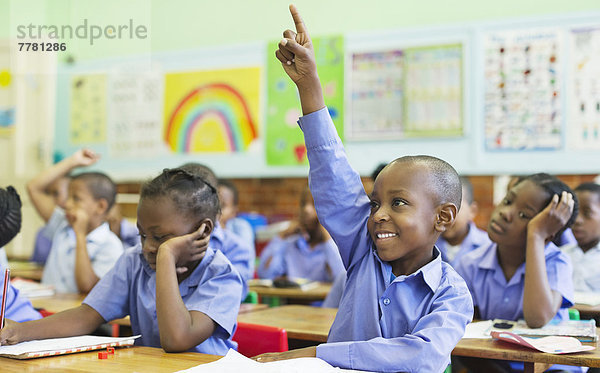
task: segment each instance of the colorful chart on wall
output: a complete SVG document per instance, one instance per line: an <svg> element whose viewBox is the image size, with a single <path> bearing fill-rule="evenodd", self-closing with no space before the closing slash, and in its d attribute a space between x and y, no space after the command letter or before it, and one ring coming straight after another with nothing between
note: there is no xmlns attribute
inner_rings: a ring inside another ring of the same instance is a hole
<svg viewBox="0 0 600 373"><path fill-rule="evenodd" d="M107 127L108 135L107 143L109 154L112 158L124 159L137 158L150 158L162 153L168 153L162 137L163 131L162 115L164 92L164 77L161 73L154 71L139 73L127 71L110 74L108 82L108 95L109 99Z"/></svg>
<svg viewBox="0 0 600 373"><path fill-rule="evenodd" d="M462 75L462 45L450 45L405 49L405 90L405 111L404 120L405 126L404 133L406 137L421 137L430 136L441 137L462 135L463 129L462 106L463 108Z"/></svg>
<svg viewBox="0 0 600 373"><path fill-rule="evenodd" d="M562 148L562 133L561 128L563 117L561 102L563 74L560 69L563 52L561 36L556 29L525 29L515 31L489 32L484 37L484 77L485 91L484 95L485 147L487 151L506 150L549 150Z"/></svg>
<svg viewBox="0 0 600 373"><path fill-rule="evenodd" d="M586 28L572 29L570 33L571 56L570 70L571 76L568 100L569 114L568 128L569 128L570 147L577 149L600 149L600 26L592 28Z"/></svg>
<svg viewBox="0 0 600 373"><path fill-rule="evenodd" d="M303 135L297 124L297 120L301 115L300 102L295 84L291 80L286 74L278 60L273 57L279 41L269 43L267 49L267 83L268 103L266 124L265 147L267 164L275 166L308 164L306 154ZM324 98L339 135L343 140L344 64L344 42L342 36L314 38L313 43L320 78L323 89Z"/></svg>
<svg viewBox="0 0 600 373"><path fill-rule="evenodd" d="M171 152L176 153L224 152L245 152L258 136L258 125L260 78L260 68L256 67L230 69L171 73L165 75L165 89L163 138Z"/></svg>
<svg viewBox="0 0 600 373"><path fill-rule="evenodd" d="M348 139L361 140L399 139L409 137L453 137L463 135L462 44L445 45L353 53L351 57L352 63L349 73L351 88L350 118L346 133Z"/></svg>
<svg viewBox="0 0 600 373"><path fill-rule="evenodd" d="M106 142L106 111L107 107L106 94L106 74L88 74L86 75L75 75L71 78L70 89L70 116L69 139L71 144L76 145L100 144Z"/></svg>
<svg viewBox="0 0 600 373"><path fill-rule="evenodd" d="M2 41L0 44L0 137L9 137L14 132L16 100L15 95L15 85L13 71L11 67L11 49L8 42Z"/></svg>

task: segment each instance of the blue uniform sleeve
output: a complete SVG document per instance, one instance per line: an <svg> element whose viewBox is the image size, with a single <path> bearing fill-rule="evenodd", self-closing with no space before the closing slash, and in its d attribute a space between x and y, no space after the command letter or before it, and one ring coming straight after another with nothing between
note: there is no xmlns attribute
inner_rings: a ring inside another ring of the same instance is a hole
<svg viewBox="0 0 600 373"><path fill-rule="evenodd" d="M559 251L554 255L551 256L546 262L547 271L549 284L551 289L560 293L563 298L561 308L568 308L574 306L574 294L571 261L567 254Z"/></svg>
<svg viewBox="0 0 600 373"><path fill-rule="evenodd" d="M449 363L449 357L452 350L463 336L467 325L471 320L473 313L473 308L470 295L465 286L448 285L432 304L431 311L419 319L411 333L400 337L390 338L377 337L366 341L356 341L328 343L317 346L317 356L335 366L348 369L369 370L376 366L378 371L385 372L442 372Z"/></svg>
<svg viewBox="0 0 600 373"><path fill-rule="evenodd" d="M260 263L257 272L259 278L268 279L273 279L277 277L285 275L286 272L284 260L284 255L287 245L287 241L276 235L263 250L260 256Z"/></svg>
<svg viewBox="0 0 600 373"><path fill-rule="evenodd" d="M16 322L22 322L40 319L41 315L34 308L28 299L20 294L18 290L9 282L7 288L5 311L5 316L6 318ZM4 274L6 267L0 264L0 295L4 285Z"/></svg>
<svg viewBox="0 0 600 373"><path fill-rule="evenodd" d="M87 304L94 309L107 321L124 317L130 314L129 303L130 296L136 296L136 294L130 294L131 285L133 281L133 272L134 268L133 261L133 257L139 249L135 247L126 251L117 261L110 271L103 276L86 297L82 303Z"/></svg>
<svg viewBox="0 0 600 373"><path fill-rule="evenodd" d="M186 308L191 311L199 311L207 315L220 326L219 330L215 331L216 334L226 339L233 334L242 298L243 284L238 272L234 267L220 251L216 251L212 261L200 280L197 287L191 296L185 298L185 304Z"/></svg>
<svg viewBox="0 0 600 373"><path fill-rule="evenodd" d="M344 274L345 278L345 270L344 265L341 259L339 251L337 247L333 241L329 240L326 244L325 255L326 253L326 262L328 266L331 270L331 281L333 282L340 274Z"/></svg>
<svg viewBox="0 0 600 373"><path fill-rule="evenodd" d="M353 262L358 260L368 252L370 245L360 245L361 239L367 235L366 223L370 213L370 201L363 187L359 174L351 168L340 139L326 108L301 117L299 123L304 134L310 168L309 173L309 186L315 202L315 207L320 221L330 234L338 246L344 264L348 269Z"/></svg>

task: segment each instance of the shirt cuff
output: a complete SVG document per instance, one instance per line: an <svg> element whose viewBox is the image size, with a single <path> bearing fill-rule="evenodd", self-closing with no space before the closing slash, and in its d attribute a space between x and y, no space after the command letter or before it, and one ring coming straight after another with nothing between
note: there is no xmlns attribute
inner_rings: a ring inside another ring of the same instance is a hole
<svg viewBox="0 0 600 373"><path fill-rule="evenodd" d="M350 359L350 346L352 342L337 342L333 343L327 343L318 345L316 349L316 357L326 361L326 362L335 367L347 368L348 369L353 369Z"/></svg>
<svg viewBox="0 0 600 373"><path fill-rule="evenodd" d="M314 148L334 143L340 141L338 134L326 106L324 108L312 113L306 115L299 118L298 123L305 136L306 148Z"/></svg>

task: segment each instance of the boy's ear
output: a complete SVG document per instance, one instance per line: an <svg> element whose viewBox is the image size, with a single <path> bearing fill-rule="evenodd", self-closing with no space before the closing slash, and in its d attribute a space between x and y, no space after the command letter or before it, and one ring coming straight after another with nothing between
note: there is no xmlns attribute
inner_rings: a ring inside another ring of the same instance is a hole
<svg viewBox="0 0 600 373"><path fill-rule="evenodd" d="M434 227L437 232L443 233L454 223L458 210L455 204L447 202L439 206L437 212L436 219Z"/></svg>
<svg viewBox="0 0 600 373"><path fill-rule="evenodd" d="M108 203L106 199L102 198L96 200L99 215L102 215L106 217L108 216Z"/></svg>
<svg viewBox="0 0 600 373"><path fill-rule="evenodd" d="M199 222L198 227L202 226L203 223L205 226L204 230L201 234L201 238L205 238L211 234L213 230L215 225L212 219L208 218L205 218Z"/></svg>

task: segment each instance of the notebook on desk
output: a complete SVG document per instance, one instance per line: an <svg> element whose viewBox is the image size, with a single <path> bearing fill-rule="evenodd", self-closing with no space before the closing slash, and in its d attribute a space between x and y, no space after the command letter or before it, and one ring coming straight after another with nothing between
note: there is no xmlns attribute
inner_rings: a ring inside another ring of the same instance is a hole
<svg viewBox="0 0 600 373"><path fill-rule="evenodd" d="M298 288L302 290L309 290L314 288L318 286L319 282L306 279L302 278L279 278L274 280L266 279L252 279L248 281L248 285L256 287L260 286L264 287L285 288Z"/></svg>
<svg viewBox="0 0 600 373"><path fill-rule="evenodd" d="M495 319L492 323L490 333L494 331L499 332L503 332L507 331L519 335L527 337L563 336L571 336L583 342L595 342L598 338L596 328L595 320L575 320L553 321L540 328L529 328L524 320L514 321Z"/></svg>
<svg viewBox="0 0 600 373"><path fill-rule="evenodd" d="M128 337L118 337L120 338L92 336L87 335L83 336L37 340L19 343L15 345L10 345L0 346L0 357L6 357L16 359L27 359L67 354L103 349L109 347L116 347L133 345L135 339L140 337L140 335Z"/></svg>

